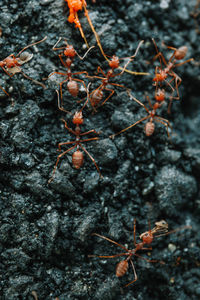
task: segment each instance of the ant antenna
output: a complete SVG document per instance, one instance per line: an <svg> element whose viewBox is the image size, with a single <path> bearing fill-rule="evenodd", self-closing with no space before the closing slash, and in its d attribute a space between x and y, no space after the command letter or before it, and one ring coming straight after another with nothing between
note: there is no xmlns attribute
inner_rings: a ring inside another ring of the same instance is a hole
<svg viewBox="0 0 200 300"><path fill-rule="evenodd" d="M65 39L63 37L59 37L59 39L58 40L52 48L52 50L57 51L55 50L60 50L65 49L65 46L58 48L56 48L56 47L62 39ZM68 44L67 43L67 45L68 45Z"/></svg>
<svg viewBox="0 0 200 300"><path fill-rule="evenodd" d="M21 50L16 56L19 56L22 52L28 48L37 44L41 43L47 39L47 36L46 36L41 40L28 45Z"/></svg>
<svg viewBox="0 0 200 300"><path fill-rule="evenodd" d="M184 226L183 226L173 230L166 233L161 234L154 237L159 237L168 235L172 233L173 233L186 229L192 229L192 226L188 225Z"/></svg>
<svg viewBox="0 0 200 300"><path fill-rule="evenodd" d="M90 51L91 49L95 48L95 46L91 46L85 53L82 57L79 55L77 51L76 52L76 53L79 58L79 59L83 60L87 55Z"/></svg>

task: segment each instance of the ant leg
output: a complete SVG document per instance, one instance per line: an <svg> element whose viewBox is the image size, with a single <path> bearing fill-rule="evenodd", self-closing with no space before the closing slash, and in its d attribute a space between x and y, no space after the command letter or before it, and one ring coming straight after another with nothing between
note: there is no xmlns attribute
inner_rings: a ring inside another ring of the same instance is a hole
<svg viewBox="0 0 200 300"><path fill-rule="evenodd" d="M63 111L69 114L70 114L72 113L66 110L60 106L60 99L58 90L56 90L57 95L57 99L58 105L59 110Z"/></svg>
<svg viewBox="0 0 200 300"><path fill-rule="evenodd" d="M179 100L180 99L179 88L180 85L182 81L182 80L178 75L172 79L171 82L174 80L175 80L175 88L177 93L177 97L174 97L172 92L172 95L169 99L169 103L167 113L170 114L171 112L171 108L173 99Z"/></svg>
<svg viewBox="0 0 200 300"><path fill-rule="evenodd" d="M105 258L113 258L121 256L128 255L129 255L129 253L127 254L127 251L126 253L122 253L114 255L108 256L104 256L100 255L102 256L96 255L88 255L88 257L92 257Z"/></svg>
<svg viewBox="0 0 200 300"><path fill-rule="evenodd" d="M62 64L65 68L67 68L66 64L63 59L62 56L62 54L60 54L58 55Z"/></svg>
<svg viewBox="0 0 200 300"><path fill-rule="evenodd" d="M149 96L147 95L145 95L150 107L153 109L153 107Z"/></svg>
<svg viewBox="0 0 200 300"><path fill-rule="evenodd" d="M157 54L157 55L154 56L153 61L155 61L158 57L160 62L161 68L162 70L162 60L163 62L167 67L167 63L164 57L161 52L158 51L158 48L156 44L154 39L152 37L152 40L154 44Z"/></svg>
<svg viewBox="0 0 200 300"><path fill-rule="evenodd" d="M104 103L101 103L101 106L103 106L108 100L115 92L113 89L106 88L104 89L111 92L109 96L102 102Z"/></svg>
<svg viewBox="0 0 200 300"><path fill-rule="evenodd" d="M84 80L79 79L75 78L72 78L72 80L77 81L82 83L84 87L86 92L87 92L87 88L85 84Z"/></svg>
<svg viewBox="0 0 200 300"><path fill-rule="evenodd" d="M96 76L91 76L89 75L85 77L89 78L93 79L91 78L102 79L100 80L104 79L104 77Z"/></svg>
<svg viewBox="0 0 200 300"><path fill-rule="evenodd" d="M139 258L151 263L155 263L159 261L157 260L150 260L139 255L135 253L134 255L138 257L139 257Z"/></svg>
<svg viewBox="0 0 200 300"><path fill-rule="evenodd" d="M88 131L83 133L80 133L80 136L86 135L92 133L98 134L100 133L96 132L97 131L93 129L93 130Z"/></svg>
<svg viewBox="0 0 200 300"><path fill-rule="evenodd" d="M101 45L100 39L95 29L89 16L88 11L86 7L86 4L83 4L84 12L85 10L85 15L92 30L96 39L96 41L101 52L104 58L109 62L109 60L105 54Z"/></svg>
<svg viewBox="0 0 200 300"><path fill-rule="evenodd" d="M11 78L15 75L14 74L10 74L4 67L2 67L3 71Z"/></svg>
<svg viewBox="0 0 200 300"><path fill-rule="evenodd" d="M83 31L81 24L80 24L77 12L75 12L75 19L79 21L77 22L81 25L75 27L78 27L81 35L84 40L87 47L88 49L89 47L89 46Z"/></svg>
<svg viewBox="0 0 200 300"><path fill-rule="evenodd" d="M96 233L91 234L94 235L95 235L112 243L113 243L118 246L124 250L128 252L129 250L127 248L120 244L106 237Z"/></svg>
<svg viewBox="0 0 200 300"><path fill-rule="evenodd" d="M97 74L101 72L104 77L106 77L106 75L100 66L98 66L97 71L96 75Z"/></svg>
<svg viewBox="0 0 200 300"><path fill-rule="evenodd" d="M82 57L79 55L77 51L76 52L76 53L80 60L81 59L82 60L86 57L90 50L94 48L96 46L91 46L85 53Z"/></svg>
<svg viewBox="0 0 200 300"><path fill-rule="evenodd" d="M155 121L156 121L164 125L165 127L166 125L166 127L168 138L170 138L170 136L168 128L169 126L172 131L172 126L171 126L169 121L163 118L156 116L154 117ZM161 121L162 120L164 121Z"/></svg>
<svg viewBox="0 0 200 300"><path fill-rule="evenodd" d="M0 88L6 95L10 97L10 96L0 85Z"/></svg>
<svg viewBox="0 0 200 300"><path fill-rule="evenodd" d="M68 126L66 120L62 119L61 119L64 123L65 124L65 128L70 132L75 135L76 135L76 132L70 128Z"/></svg>
<svg viewBox="0 0 200 300"><path fill-rule="evenodd" d="M21 70L21 72L20 73L26 78L32 81L36 84L41 86L42 88L46 89L46 86L40 82L30 77Z"/></svg>
<svg viewBox="0 0 200 300"><path fill-rule="evenodd" d="M108 137L111 138L113 139L115 136L120 134L131 128L145 120L151 117L150 115L147 116L139 120L133 124L122 130L117 133L110 136Z"/></svg>
<svg viewBox="0 0 200 300"><path fill-rule="evenodd" d="M148 114L150 114L150 112L148 108L140 101L133 96L132 95L130 91L131 90L127 90L127 94L131 97L130 98L139 104L143 107L144 107Z"/></svg>
<svg viewBox="0 0 200 300"><path fill-rule="evenodd" d="M131 58L130 56L128 62L123 66L125 67L119 67L120 70L123 70L117 75L120 75L124 73L125 72L136 75L149 75L149 73L137 72L136 72L126 69L128 65L132 60L133 62L133 59L137 54L139 50L139 49L143 43L144 41L143 39L138 45L134 54L133 56L132 54Z"/></svg>
<svg viewBox="0 0 200 300"><path fill-rule="evenodd" d="M132 261L132 259L130 259L130 260L133 270L135 278L134 280L124 286L127 287L136 281L137 281L138 278L136 272L134 265Z"/></svg>
<svg viewBox="0 0 200 300"><path fill-rule="evenodd" d="M36 291L32 291L31 294L34 298L36 300L38 300L38 297Z"/></svg>
<svg viewBox="0 0 200 300"><path fill-rule="evenodd" d="M80 146L84 152L88 155L94 164L99 174L100 178L103 178L103 176L102 176L99 168L98 165L97 165L95 160L94 159L86 149L80 144ZM92 138L90 139L84 140L82 141L96 140L100 138L98 138Z"/></svg>
<svg viewBox="0 0 200 300"><path fill-rule="evenodd" d="M134 231L133 229L134 237L134 242L135 248L137 246L136 237L136 219L134 219Z"/></svg>
<svg viewBox="0 0 200 300"><path fill-rule="evenodd" d="M62 90L62 85L69 80L67 79L69 78L66 79L59 83L60 88L60 92L61 104L63 107L63 103Z"/></svg>
<svg viewBox="0 0 200 300"><path fill-rule="evenodd" d="M103 176L102 176L99 168L98 165L97 165L95 160L94 159L86 149L81 145L80 144L81 149L88 155L94 164L99 174L100 178L103 178ZM83 140L81 142L94 140L98 140L100 138L93 138L89 139Z"/></svg>
<svg viewBox="0 0 200 300"><path fill-rule="evenodd" d="M53 180L57 167L58 164L61 157L65 155L66 153L70 151L76 147L76 145L74 145L74 146L70 148L64 152L62 154L58 155L56 163L53 170L52 177L48 180L48 184Z"/></svg>
<svg viewBox="0 0 200 300"><path fill-rule="evenodd" d="M30 47L35 45L41 43L47 39L47 36L46 36L41 40L28 45L21 50L16 56L17 57L25 50Z"/></svg>
<svg viewBox="0 0 200 300"><path fill-rule="evenodd" d="M71 141L67 142L63 142L58 144L58 150L57 151L61 152L61 146L65 145L69 145L77 142L75 141Z"/></svg>
<svg viewBox="0 0 200 300"><path fill-rule="evenodd" d="M88 72L86 71L82 71L78 72L72 73L72 77L74 75L86 74L86 76L88 76Z"/></svg>
<svg viewBox="0 0 200 300"><path fill-rule="evenodd" d="M46 78L41 79L43 80L47 80L48 79L55 74L62 75L62 76L66 76L67 78L67 73L57 72L54 72L50 73L50 75Z"/></svg>
<svg viewBox="0 0 200 300"><path fill-rule="evenodd" d="M81 144L83 142L86 142L94 140L99 140L99 137L93 137L95 138L90 138L82 140L80 140Z"/></svg>
<svg viewBox="0 0 200 300"><path fill-rule="evenodd" d="M139 250L148 250L146 251L150 250L151 252L152 248L153 247L144 247L141 249Z"/></svg>
<svg viewBox="0 0 200 300"><path fill-rule="evenodd" d="M195 61L193 60L195 59L191 58L185 61L174 65L174 67L178 67L182 65L191 61Z"/></svg>

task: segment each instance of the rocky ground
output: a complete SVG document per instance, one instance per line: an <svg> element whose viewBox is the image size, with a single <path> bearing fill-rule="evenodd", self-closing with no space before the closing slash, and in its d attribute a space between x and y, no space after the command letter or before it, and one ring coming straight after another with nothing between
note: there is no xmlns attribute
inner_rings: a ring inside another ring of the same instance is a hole
<svg viewBox="0 0 200 300"><path fill-rule="evenodd" d="M33 299L35 290L39 300L46 299L72 300L79 299L133 299L152 300L163 299L172 300L199 299L200 261L200 224L199 220L200 206L199 181L200 161L200 105L199 96L200 74L199 69L200 55L199 15L195 20L192 15L196 2L183 0L169 1L121 0L88 2L88 7L91 19L99 35L106 54L124 57L132 55L140 41L145 40L136 58L128 67L137 72L149 72L150 76L135 76L125 73L114 81L132 89L132 94L143 102L146 91L153 101L154 91L152 81L156 64L151 61L156 53L151 38L155 38L157 45L168 59L171 52L162 43L175 47L188 46L187 58L194 57L194 61L180 67L177 72L183 81L180 89L181 101L174 100L171 115L166 115L167 105L163 106L161 115L169 120L174 129L169 140L165 126L156 122L155 134L149 138L145 136L142 123L111 140L109 136L145 116L145 110L129 98L123 88L117 88L111 99L93 115L90 104L83 110L84 120L83 131L94 129L100 133L100 140L85 143L85 147L95 159L104 177L100 179L96 168L86 154L83 168L76 170L72 166L70 153L63 157L58 166L54 180L48 185L56 160L58 143L72 140L73 136L64 128L63 117L73 129L72 117L58 110L56 90L61 79L55 76L44 82L48 87L44 89L16 73L11 80L1 69L0 85L11 95L11 99L0 89L0 133L1 137L0 156L0 196L0 296L0 300ZM0 16L2 34L0 38L0 56L2 60L12 53L16 54L25 46L46 36L46 41L27 50L35 56L22 67L24 72L39 81L53 71L64 71L56 52L51 50L59 37L65 37L81 56L85 53L86 48L78 30L67 22L68 11L63 0L20 1L14 0L2 0ZM170 230L187 225L192 227L167 236L157 238L152 244L153 250L141 254L144 258L157 259L159 263L149 263L137 257L133 258L138 280L128 288L123 286L134 279L131 264L126 275L120 279L115 276L115 268L120 259L87 258L89 254L104 255L113 255L121 252L120 248L91 234L95 232L108 237L129 248L133 248L133 220L137 219L137 242L141 233L148 230L148 220L153 227L155 222L162 219L168 222ZM99 65L107 72L107 64L96 45L83 61L75 58L73 72L86 71L92 76ZM63 86L65 108L73 112L81 107L82 103L77 103ZM83 12L78 13L89 45L95 45L95 40ZM78 99L85 97L83 88ZM92 80L91 90L98 85ZM87 84L89 80L79 76Z"/></svg>

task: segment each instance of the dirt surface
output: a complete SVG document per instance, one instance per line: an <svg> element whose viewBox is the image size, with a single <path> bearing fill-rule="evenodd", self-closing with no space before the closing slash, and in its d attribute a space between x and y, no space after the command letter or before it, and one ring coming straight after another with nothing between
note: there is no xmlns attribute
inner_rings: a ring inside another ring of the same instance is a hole
<svg viewBox="0 0 200 300"><path fill-rule="evenodd" d="M88 7L91 19L99 35L106 54L124 57L133 55L140 40L145 41L129 69L140 72L149 72L150 76L134 76L126 73L112 81L132 89L132 94L146 104L145 91L153 101L154 89L152 82L156 63L151 63L156 51L151 39L154 38L159 48L169 60L170 53L162 44L178 47L185 45L189 48L185 59L193 57L194 61L180 67L177 72L183 81L180 87L181 101L174 100L171 115L167 114L167 103L160 109L161 116L168 119L173 127L170 140L167 135L165 126L157 122L152 138L144 136L143 123L112 139L108 137L145 116L145 109L130 99L124 89L119 87L109 101L93 115L90 104L83 110L84 122L82 132L94 129L99 132L100 140L83 144L97 163L103 176L102 180L90 158L85 153L83 166L79 171L72 167L71 152L64 156L59 163L54 180L48 185L58 153L57 143L73 140L74 136L65 129L61 119L65 118L72 129L72 116L58 110L56 89L63 78L53 76L47 81L43 81L47 86L46 91L18 73L11 78L1 70L0 85L11 95L11 99L0 89L0 133L1 137L0 156L0 196L0 300L33 299L34 290L40 300L57 299L61 300L90 299L184 300L200 299L200 250L200 224L199 220L200 206L199 181L200 163L200 105L199 96L200 74L199 69L200 55L199 15L195 21L192 15L196 2L183 0L167 1L125 0L101 1L97 0L95 4L88 0ZM54 71L64 71L57 52L51 50L59 37L65 37L75 48L80 55L84 55L86 48L78 30L67 22L68 11L65 2L58 0L24 1L5 0L1 3L0 24L2 31L0 39L0 60L12 53L17 54L23 47L46 36L46 41L26 50L34 55L32 59L22 66L24 73L39 81ZM148 230L148 221L154 226L155 222L164 219L172 230L181 226L190 225L192 229L183 230L173 234L155 239L152 245L152 251L143 251L140 255L149 259L155 259L160 262L151 263L133 256L138 279L135 283L125 289L124 286L135 278L130 264L127 274L120 278L115 277L115 269L120 258L110 259L88 258L88 254L113 255L122 251L119 247L90 234L95 232L104 235L129 248L133 248L133 219L137 220L137 242L141 233ZM82 62L76 57L73 67L74 72L86 71L92 76L99 65L107 73L108 65L96 45ZM63 84L64 107L73 113L83 105L75 100L86 97L83 87L78 98L73 99ZM80 20L90 47L97 44L83 12L79 12ZM93 78L90 91L101 83ZM76 75L88 85L89 79Z"/></svg>

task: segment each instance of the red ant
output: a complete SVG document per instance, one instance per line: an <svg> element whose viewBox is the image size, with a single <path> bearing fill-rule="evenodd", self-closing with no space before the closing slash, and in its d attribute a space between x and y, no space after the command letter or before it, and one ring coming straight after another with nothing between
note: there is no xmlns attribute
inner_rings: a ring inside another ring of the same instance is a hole
<svg viewBox="0 0 200 300"><path fill-rule="evenodd" d="M170 46L166 46L167 48L172 50L174 51L173 53L167 62L162 53L158 51L158 49L154 39L151 40L153 41L157 54L154 58L155 61L158 57L160 62L160 66L157 66L155 70L155 76L153 79L154 82L157 87L159 83L166 82L166 83L172 90L172 95L170 98L170 102L168 108L168 113L170 113L172 101L174 99L180 100L179 90L179 87L182 81L182 79L172 70L176 67L178 67L186 63L195 60L192 58L180 63L175 63L178 61L184 58L187 52L187 47L183 46L179 48L172 47ZM173 77L168 81L166 80L168 76L169 76ZM170 84L174 81L175 83L175 88ZM177 93L176 97L173 96L175 89ZM164 63L165 67L166 68L162 69L162 62Z"/></svg>
<svg viewBox="0 0 200 300"><path fill-rule="evenodd" d="M70 12L70 14L68 18L68 22L70 23L74 23L76 28L77 27L78 27L82 37L84 40L88 48L89 48L89 46L88 44L85 36L80 22L78 16L77 12L83 8L84 8L87 19L89 18L88 12L86 6L87 5L85 0L64 0L67 2ZM89 20L88 21L89 23Z"/></svg>
<svg viewBox="0 0 200 300"><path fill-rule="evenodd" d="M122 245L106 237L99 234L95 233L92 234L108 241L116 245L126 251L126 252L109 256L95 255L90 255L87 257L109 258L113 258L123 256L127 256L127 258L126 259L119 262L116 267L116 277L120 277L124 276L128 269L129 260L132 266L134 274L134 280L133 280L124 286L127 287L133 283L138 279L134 265L132 260L132 256L136 256L148 262L157 262L157 260L150 260L145 258L141 256L136 253L140 250L152 250L152 248L150 247L143 247L146 245L151 245L154 239L158 237L163 236L179 231L179 230L191 228L191 226L186 226L176 229L172 231L168 232L168 223L163 220L160 221L155 223L156 226L152 229L150 227L150 222L149 225L149 231L145 232L140 235L140 239L143 241L139 243L136 242L135 234L136 236L136 220L134 220L134 244L135 248L130 250L125 247Z"/></svg>
<svg viewBox="0 0 200 300"><path fill-rule="evenodd" d="M81 149L87 154L94 164L98 172L100 177L102 178L102 176L98 166L94 159L86 149L82 145L83 141L84 142L95 140L99 140L99 137L95 137L81 140L81 137L91 133L100 134L93 129L83 133L81 133L80 125L84 124L83 123L83 118L82 111L85 106L85 104L80 111L75 112L72 122L75 124L75 130L72 130L72 129L68 127L67 122L63 119L61 119L64 123L67 130L74 135L75 135L76 139L74 141L64 142L58 144L58 149L59 153L61 150L61 146L66 145L74 144L74 146L73 146L59 155L58 155L56 163L53 172L52 176L49 180L48 183L49 183L53 180L60 158L70 151L76 148L76 150L72 155L72 162L73 166L77 169L80 169L83 164L83 151L82 153L80 149ZM58 107L60 102L59 99L59 93L58 95ZM60 109L66 112L68 112L62 109ZM88 89L87 92L88 94ZM88 99L86 102L87 103Z"/></svg>
<svg viewBox="0 0 200 300"><path fill-rule="evenodd" d="M141 41L138 46L135 52L135 54L130 57L128 57L129 59L127 63L125 65L120 73L114 73L115 69L119 68L119 59L117 56L113 55L111 60L109 61L109 65L110 69L108 70L106 74L104 72L100 66L98 66L97 71L97 75L100 71L104 77L96 76L87 76L89 75L85 76L89 78L94 78L101 79L102 83L92 92L91 93L89 97L91 104L94 110L95 110L96 105L97 107L101 101L103 97L103 91L105 90L110 92L110 93L106 99L101 103L101 106L105 104L112 95L114 94L115 90L113 89L107 88L107 85L109 85L121 87L126 89L126 87L120 84L110 82L110 78L114 78L114 77L122 75L128 65L133 59L137 54L139 49L144 41ZM123 59L127 59L125 58L120 58Z"/></svg>
<svg viewBox="0 0 200 300"><path fill-rule="evenodd" d="M79 59L83 60L88 53L95 46L90 47L86 52L82 58L75 50L73 46L68 44L66 38L65 41L66 46L61 47L57 48L56 47L61 40L63 38L59 38L59 39L53 47L52 49L55 51L60 50L64 50L63 53L62 53L58 55L62 64L67 70L68 71L64 73L62 72L54 72L49 75L48 78L44 78L43 80L49 79L52 75L56 74L61 75L67 77L59 84L60 86L60 92L61 102L63 105L62 86L65 82L69 82L67 84L67 88L70 94L74 97L78 96L79 91L79 87L77 83L77 82L81 82L86 90L87 90L86 86L83 80L77 79L78 78L74 78L71 76L83 74L89 74L85 71L78 72L72 73L71 70L71 66L76 55L80 58ZM62 56L66 56L66 60L64 61Z"/></svg>
<svg viewBox="0 0 200 300"><path fill-rule="evenodd" d="M143 107L144 107L148 114L147 116L142 118L133 124L124 129L117 133L110 136L110 138L114 138L117 135L133 127L141 122L145 120L150 119L145 125L144 131L145 131L146 136L150 136L154 133L155 127L154 121L158 122L166 126L168 137L170 137L169 130L168 132L168 128L169 126L172 131L172 127L169 121L168 120L163 118L156 115L156 110L161 107L164 101L165 97L165 95L164 90L158 89L157 93L155 94L156 104L155 102L153 106L151 103L149 96L146 95L146 97L149 103L150 108L151 106L151 111L140 101L131 95L130 91L128 89L127 92L130 97L131 98Z"/></svg>
<svg viewBox="0 0 200 300"><path fill-rule="evenodd" d="M41 86L45 89L46 88L45 85L33 79L23 72L21 68L22 65L32 59L33 55L23 51L30 47L40 43L46 40L47 37L46 37L41 40L28 45L21 50L16 56L14 54L10 54L9 56L4 59L0 61L0 67L8 76L12 78L16 73L20 73L26 78ZM0 88L9 96L9 95L1 86Z"/></svg>

